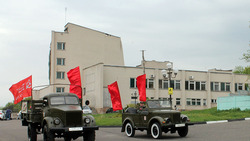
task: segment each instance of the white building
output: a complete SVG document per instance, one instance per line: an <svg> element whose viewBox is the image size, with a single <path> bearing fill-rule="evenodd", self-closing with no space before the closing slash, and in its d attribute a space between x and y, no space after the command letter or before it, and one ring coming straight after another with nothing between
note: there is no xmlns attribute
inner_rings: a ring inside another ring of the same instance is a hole
<svg viewBox="0 0 250 141"><path fill-rule="evenodd" d="M81 71L83 94L83 102L87 99L90 100L90 106L95 108L100 113L105 112L107 108L112 107L110 97L107 86L116 81L118 82L123 107L135 100L131 100L131 94L137 91L136 84L136 77L143 74L142 64L136 67L124 66L123 51L120 38L112 35L83 27L69 23L65 27L65 32L58 32L52 31L52 36L49 68L50 80L50 84L69 84L66 74L70 69L80 66ZM203 71L179 70L177 76L171 80L170 86L174 88L174 93L172 96L173 105L177 105L178 109L202 109L214 107L218 104L216 104L217 97L226 96L230 93L234 93L239 90L246 90L246 84L249 84L249 75L233 74L231 70L214 70ZM145 71L147 80L146 93L147 97L153 99L165 99L169 98L167 87L168 87L168 82L162 74L162 70L166 68L166 64L170 62L145 61ZM52 85L52 86L36 91L40 97L52 92L68 92L69 88L68 85Z"/></svg>

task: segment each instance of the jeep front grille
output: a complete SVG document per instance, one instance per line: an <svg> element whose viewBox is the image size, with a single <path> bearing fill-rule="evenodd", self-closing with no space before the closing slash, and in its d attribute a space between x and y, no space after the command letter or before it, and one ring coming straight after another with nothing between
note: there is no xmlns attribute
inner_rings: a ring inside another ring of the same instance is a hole
<svg viewBox="0 0 250 141"><path fill-rule="evenodd" d="M81 111L77 112L75 111L73 112L66 112L66 121L65 126L70 127L74 127L83 125L82 124L82 112Z"/></svg>
<svg viewBox="0 0 250 141"><path fill-rule="evenodd" d="M173 122L176 123L180 123L180 114L178 113L174 113L173 116Z"/></svg>

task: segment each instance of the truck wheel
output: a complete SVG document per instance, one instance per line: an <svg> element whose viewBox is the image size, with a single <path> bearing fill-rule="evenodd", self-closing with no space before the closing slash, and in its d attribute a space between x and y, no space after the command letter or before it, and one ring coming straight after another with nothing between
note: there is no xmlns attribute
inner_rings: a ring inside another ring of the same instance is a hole
<svg viewBox="0 0 250 141"><path fill-rule="evenodd" d="M151 129L151 134L153 138L157 139L161 138L162 134L162 130L160 125L158 125L160 124L156 122L152 124Z"/></svg>
<svg viewBox="0 0 250 141"><path fill-rule="evenodd" d="M125 132L128 137L133 137L135 133L135 129L133 128L131 123L129 122L127 122L125 126Z"/></svg>
<svg viewBox="0 0 250 141"><path fill-rule="evenodd" d="M29 123L28 126L27 130L28 136L28 140L31 141L37 141L37 135L35 125L31 123Z"/></svg>
<svg viewBox="0 0 250 141"><path fill-rule="evenodd" d="M64 137L64 141L71 141L71 138L69 137Z"/></svg>
<svg viewBox="0 0 250 141"><path fill-rule="evenodd" d="M180 137L185 137L188 133L188 126L186 126L178 129L178 133Z"/></svg>
<svg viewBox="0 0 250 141"><path fill-rule="evenodd" d="M84 132L83 139L83 141L95 141L95 130L92 130Z"/></svg>
<svg viewBox="0 0 250 141"><path fill-rule="evenodd" d="M43 133L43 140L46 141L54 141L55 139L54 140L54 135L50 132L47 124L45 126L44 124Z"/></svg>

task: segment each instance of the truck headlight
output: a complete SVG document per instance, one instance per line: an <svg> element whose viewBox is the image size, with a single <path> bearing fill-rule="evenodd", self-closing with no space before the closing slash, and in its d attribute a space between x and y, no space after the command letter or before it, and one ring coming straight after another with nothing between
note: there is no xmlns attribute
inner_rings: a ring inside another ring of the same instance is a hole
<svg viewBox="0 0 250 141"><path fill-rule="evenodd" d="M60 124L60 120L57 118L54 119L54 124L59 125Z"/></svg>
<svg viewBox="0 0 250 141"><path fill-rule="evenodd" d="M181 117L182 122L189 122L190 121L188 117L187 116L182 114Z"/></svg>
<svg viewBox="0 0 250 141"><path fill-rule="evenodd" d="M87 118L84 120L86 124L89 124L90 123L90 119L88 118Z"/></svg>

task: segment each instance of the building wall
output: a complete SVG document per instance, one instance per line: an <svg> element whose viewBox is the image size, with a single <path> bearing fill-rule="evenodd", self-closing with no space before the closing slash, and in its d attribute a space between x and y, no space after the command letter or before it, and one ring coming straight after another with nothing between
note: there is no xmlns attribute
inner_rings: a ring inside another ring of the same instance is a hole
<svg viewBox="0 0 250 141"><path fill-rule="evenodd" d="M69 84L67 76L67 72L71 69L76 68L74 67L80 66L80 69L88 67L101 62L106 64L115 65L124 65L123 51L120 37L118 37L105 33L94 30L77 25L69 23L65 27L65 32L60 32L52 31L52 34L50 48L50 64L49 68L50 84L58 84L56 83L65 84ZM57 50L57 44L59 42L65 43L65 50ZM57 65L57 58L65 58L65 65ZM56 79L56 72L64 72L64 79ZM56 92L56 86L54 86L52 92ZM69 86L65 86L65 91L69 89Z"/></svg>
<svg viewBox="0 0 250 141"><path fill-rule="evenodd" d="M180 109L190 110L199 109L204 109L213 107L217 106L217 101L216 103L218 97L228 96L229 93L234 92L235 88L235 83L242 83L242 85L246 84L248 79L248 75L238 75L226 72L197 71L179 70L177 76L171 80L176 80L180 81L180 89L174 89L174 94L172 95L172 99L173 106L176 105L176 98L180 99L181 104L176 106ZM112 107L110 98L110 94L108 92L107 86L111 84L117 80L119 88L121 94L122 106L125 107L129 104L135 102L131 98L131 94L135 92L138 94L137 88L130 88L130 79L132 78L136 79L137 76L142 75L143 69L140 67L130 67L122 66L104 65L102 64L103 68L98 70L100 71L103 70L103 77L99 80L97 76L94 81L103 81L103 87L97 86L101 89L97 95L97 91L94 92L98 98L103 96L103 102L98 104L98 108L106 109ZM146 91L147 97L157 99L161 98L169 99L168 90L163 88L159 88L159 80L164 80L161 68L146 68L146 79L152 79L154 84L153 88L147 88ZM194 90L190 89L186 89L185 85L186 81L194 81ZM221 85L226 83L230 83L230 91L221 91ZM196 90L196 85L200 84L201 82L205 82L205 90ZM218 83L219 90L211 90L211 82ZM90 67L83 70L84 73L91 72L96 72L91 69L98 67L96 66ZM94 94L90 93L85 93L89 96L94 96ZM187 104L187 99L190 99L191 104ZM86 90L89 89L87 84L82 87L86 87Z"/></svg>

